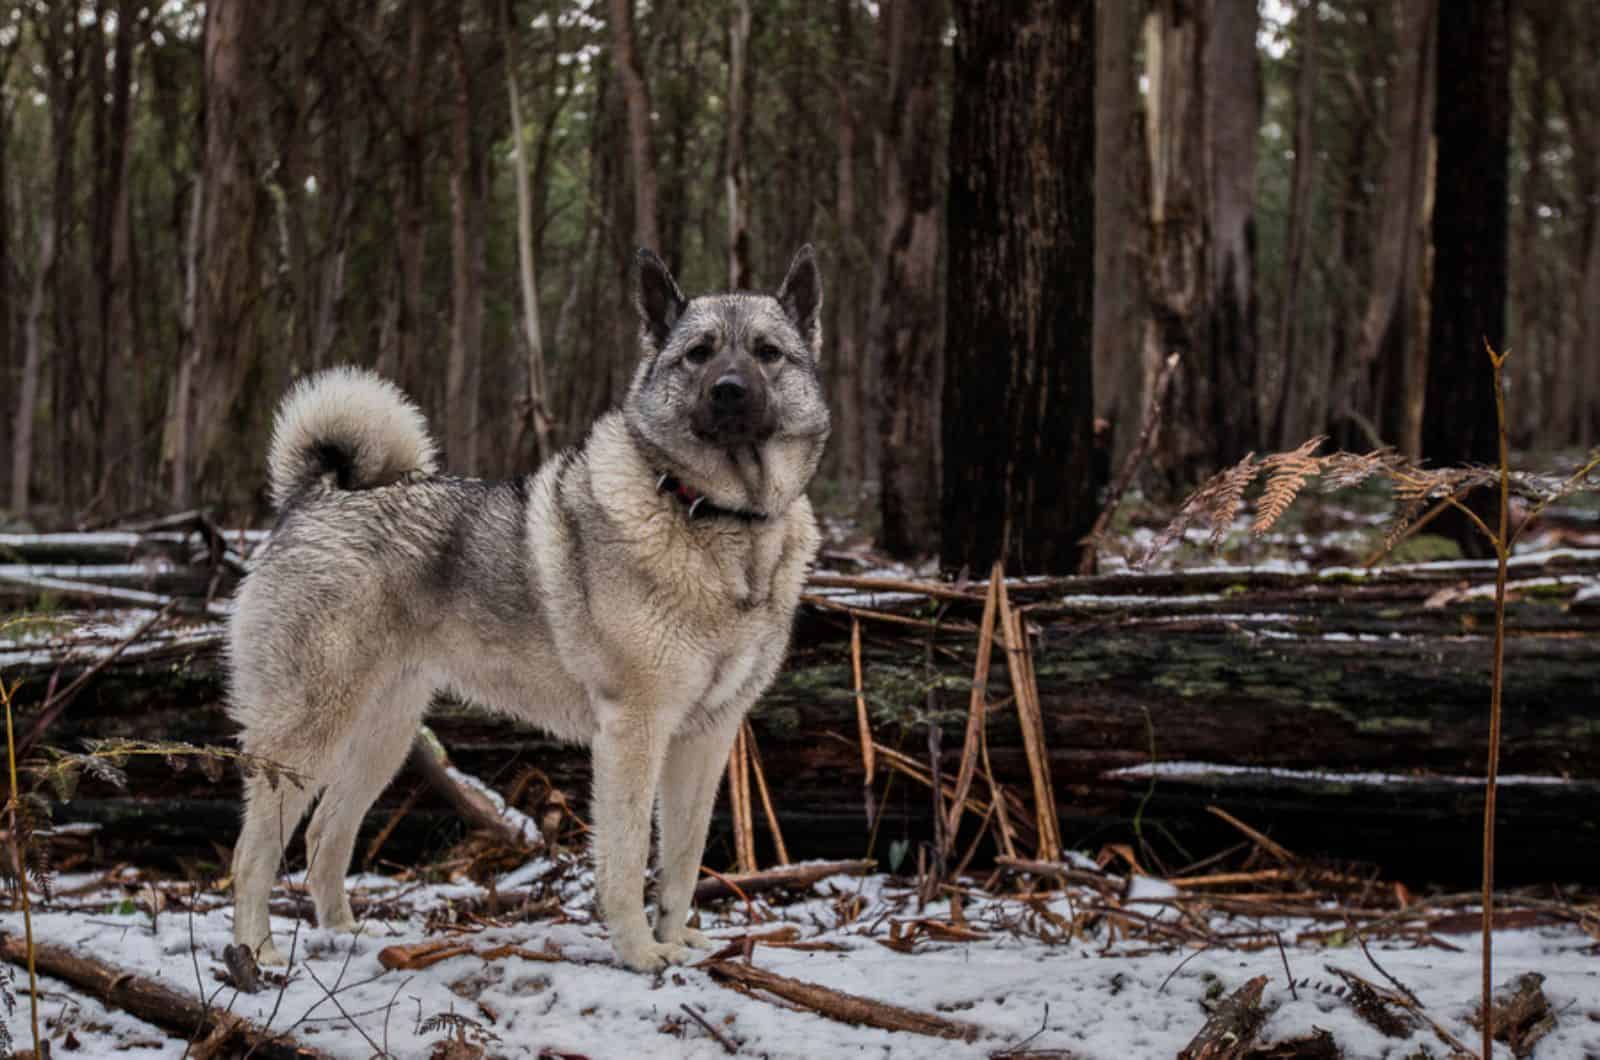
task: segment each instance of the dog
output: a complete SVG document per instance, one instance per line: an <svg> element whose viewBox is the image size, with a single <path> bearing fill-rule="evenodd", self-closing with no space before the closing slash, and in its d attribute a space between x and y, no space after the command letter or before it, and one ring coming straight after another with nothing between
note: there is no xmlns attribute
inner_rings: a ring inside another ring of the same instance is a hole
<svg viewBox="0 0 1600 1060"><path fill-rule="evenodd" d="M654 972L710 942L686 925L716 792L739 725L782 665L802 587L821 541L806 489L819 464L831 424L819 377L821 280L811 247L799 250L776 294L738 292L686 298L664 264L647 249L637 253L640 357L623 403L596 421L585 441L517 481L484 481L441 475L423 415L397 386L363 369L334 368L296 383L277 410L269 454L270 493L279 519L240 588L229 628L230 714L239 725L242 752L290 770L300 783L251 769L245 779L243 824L233 857L234 937L264 964L284 963L270 936L268 898L287 841L316 797L306 836L309 888L321 927L356 929L343 881L362 816L403 763L435 691L446 689L592 749L593 856L598 906L621 963ZM652 931L643 903L653 812L659 832L657 914Z"/></svg>

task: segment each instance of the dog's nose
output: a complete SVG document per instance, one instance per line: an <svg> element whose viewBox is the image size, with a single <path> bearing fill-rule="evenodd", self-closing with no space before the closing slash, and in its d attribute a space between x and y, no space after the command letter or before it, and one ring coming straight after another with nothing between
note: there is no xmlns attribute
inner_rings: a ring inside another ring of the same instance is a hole
<svg viewBox="0 0 1600 1060"><path fill-rule="evenodd" d="M748 389L744 381L737 375L730 372L717 379L711 388L710 394L713 405L721 409L734 409L743 405L748 395Z"/></svg>

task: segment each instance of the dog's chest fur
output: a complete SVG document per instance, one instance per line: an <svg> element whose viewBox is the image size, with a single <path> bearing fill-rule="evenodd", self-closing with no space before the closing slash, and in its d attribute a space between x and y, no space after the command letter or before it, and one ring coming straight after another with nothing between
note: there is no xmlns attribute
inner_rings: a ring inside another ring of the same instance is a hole
<svg viewBox="0 0 1600 1060"><path fill-rule="evenodd" d="M746 710L776 674L787 646L791 622L819 537L810 507L803 496L766 520L749 522L725 517L693 520L679 501L655 489L657 477L619 430L609 432L603 423L592 436L586 452L568 467L543 471L533 490L530 529L545 601L555 605L552 626L565 665L601 698L644 710L671 730L708 728L730 711Z"/></svg>

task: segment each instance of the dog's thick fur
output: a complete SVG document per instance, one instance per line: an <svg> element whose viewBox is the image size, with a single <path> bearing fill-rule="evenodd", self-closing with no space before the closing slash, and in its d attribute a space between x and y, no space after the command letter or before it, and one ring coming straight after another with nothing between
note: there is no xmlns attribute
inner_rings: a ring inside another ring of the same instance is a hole
<svg viewBox="0 0 1600 1060"><path fill-rule="evenodd" d="M302 785L253 773L246 780L244 825L234 853L235 938L269 964L283 961L270 939L268 897L285 843L319 794L307 832L308 883L322 927L355 928L343 881L362 816L404 760L433 694L444 687L592 748L594 853L598 903L621 961L638 970L656 970L707 941L685 925L715 795L738 725L778 670L819 533L804 490L817 467L830 425L818 378L820 282L810 248L802 249L776 296L740 293L687 299L655 256L640 252L641 359L622 408L598 419L585 443L519 481L489 482L440 476L422 414L394 385L360 369L335 369L300 382L280 406L270 453L271 494L281 517L239 593L230 631L231 707L244 749L310 779ZM653 935L643 905L653 809L661 829L658 909Z"/></svg>

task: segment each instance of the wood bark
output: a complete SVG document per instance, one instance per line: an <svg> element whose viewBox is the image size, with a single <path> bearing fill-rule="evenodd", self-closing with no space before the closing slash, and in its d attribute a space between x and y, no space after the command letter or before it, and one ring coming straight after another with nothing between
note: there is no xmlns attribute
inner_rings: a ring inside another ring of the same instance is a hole
<svg viewBox="0 0 1600 1060"><path fill-rule="evenodd" d="M221 4L207 6L205 33L206 132L203 160L206 193L201 223L200 277L197 295L188 429L192 448L174 483L174 500L178 507L187 507L196 487L211 472L211 487L219 491L224 484L215 474L233 463L219 443L241 389L259 354L256 332L261 306L260 254L264 217L258 200L256 148L252 109L260 98L255 66L260 57L259 26L270 15L257 4Z"/></svg>
<svg viewBox="0 0 1600 1060"><path fill-rule="evenodd" d="M942 383L942 354L940 284L940 164L939 79L944 63L945 0L892 0L880 17L881 56L887 77L877 137L880 219L872 329L879 423L881 547L892 556L907 558L928 555L939 546L940 403L937 397Z"/></svg>
<svg viewBox="0 0 1600 1060"><path fill-rule="evenodd" d="M1470 5L1440 4L1434 130L1437 146L1437 174L1432 225L1433 265L1422 455L1437 466L1497 462L1497 425L1493 378L1485 343L1502 352L1506 349L1505 302L1507 289L1510 120L1510 0L1485 0ZM1484 556L1490 548L1463 514L1451 510L1435 524L1437 532L1454 538L1468 556ZM1486 512L1493 500L1484 492L1474 506Z"/></svg>
<svg viewBox="0 0 1600 1060"><path fill-rule="evenodd" d="M269 1060L331 1060L330 1055L314 1047L299 1044L286 1034L274 1033L250 1021L175 990L162 983L93 957L47 942L35 941L33 948L37 971L82 989L102 1003L184 1037L191 1037L210 1051L207 1055L218 1055L230 1046L245 1054ZM0 933L0 958L26 969L29 957L23 937Z"/></svg>
<svg viewBox="0 0 1600 1060"><path fill-rule="evenodd" d="M508 2L506 31L507 51L505 64L513 150L512 158L516 193L518 275L523 317L521 330L526 350L524 400L526 407L518 418L518 439L530 428L534 439L533 467L552 455L551 436L552 421L548 401L548 382L539 303L538 270L534 231L530 171L517 77L517 27L510 17L510 6Z"/></svg>
<svg viewBox="0 0 1600 1060"><path fill-rule="evenodd" d="M1145 22L1145 71L1147 82L1147 144L1151 168L1147 265L1148 317L1145 326L1143 365L1148 378L1172 351L1184 356L1171 400L1171 413L1154 462L1168 488L1181 489L1220 467L1234 463L1259 443L1253 205L1255 143L1260 111L1260 81L1255 46L1256 9L1252 0L1206 0L1200 3L1159 0Z"/></svg>
<svg viewBox="0 0 1600 1060"><path fill-rule="evenodd" d="M45 354L41 328L50 278L55 266L56 238L54 217L48 214L40 220L40 245L24 323L24 356L18 390L12 454L10 509L20 515L29 510L31 477L34 467L34 430L38 415L41 376Z"/></svg>
<svg viewBox="0 0 1600 1060"><path fill-rule="evenodd" d="M1263 416L1275 426L1272 436L1278 449L1293 449L1323 425L1308 414L1323 380L1305 371L1306 352L1297 348L1302 338L1303 291L1312 230L1317 169L1315 133L1319 78L1318 30L1322 21L1317 0L1303 0L1294 17L1294 52L1298 66L1294 100L1295 129L1285 269L1276 337L1276 362L1262 372L1271 396L1263 405Z"/></svg>
<svg viewBox="0 0 1600 1060"><path fill-rule="evenodd" d="M1423 270L1429 244L1425 211L1429 200L1431 137L1437 28L1435 0L1393 0L1388 10L1396 44L1396 61L1386 94L1386 152L1378 197L1380 204L1369 292L1350 366L1354 376L1340 385L1341 413L1349 414L1360 401L1361 378L1371 379L1379 438L1416 457L1420 424L1420 399L1426 347L1418 343L1417 317L1425 301Z"/></svg>
<svg viewBox="0 0 1600 1060"><path fill-rule="evenodd" d="M1600 204L1592 192L1600 178L1600 111L1595 102L1600 82L1592 66L1592 49L1600 40L1600 31L1591 12L1583 13L1570 9L1564 12L1565 38L1559 80L1562 102L1574 156L1573 167L1578 187L1592 190L1583 196L1577 242L1573 255L1573 297L1577 310L1576 332L1563 386L1569 396L1574 439L1585 448L1600 443L1600 358L1596 352L1600 347Z"/></svg>
<svg viewBox="0 0 1600 1060"><path fill-rule="evenodd" d="M1093 276L1082 265L1094 259L1094 41L1092 0L1042 0L1012 8L966 1L957 6L958 36L950 151L949 268L949 341L944 392L943 567L950 571L982 571L1001 558L1010 572L1046 573L1076 570L1081 538L1093 524L1096 483L1091 459Z"/></svg>
<svg viewBox="0 0 1600 1060"><path fill-rule="evenodd" d="M852 506L859 501L866 474L866 452L875 433L867 425L866 357L860 327L859 299L829 298L825 308L834 319L827 355L831 370L824 375L834 382L831 404L835 425L830 446L832 466L845 498ZM856 152L859 122L853 68L856 58L854 0L837 0L834 19L836 120L835 201L836 236L833 269L841 277L865 272L868 255L860 247Z"/></svg>
<svg viewBox="0 0 1600 1060"><path fill-rule="evenodd" d="M750 76L748 58L752 25L751 0L734 0L729 16L728 112L728 142L724 174L728 230L728 290L745 290L751 288L750 210L747 142L751 108Z"/></svg>
<svg viewBox="0 0 1600 1060"><path fill-rule="evenodd" d="M657 176L653 145L650 90L639 56L635 29L634 0L609 0L609 17L614 67L620 80L626 107L630 166L633 188L634 240L638 246L655 250L661 246L658 212Z"/></svg>
<svg viewBox="0 0 1600 1060"><path fill-rule="evenodd" d="M1095 230L1093 365L1096 416L1106 421L1112 433L1107 456L1118 467L1137 439L1145 392L1138 337L1138 307L1143 287L1129 235L1141 224L1138 87L1134 67L1138 30L1137 8L1123 0L1098 0L1096 13Z"/></svg>
<svg viewBox="0 0 1600 1060"><path fill-rule="evenodd" d="M452 81L450 137L451 149L450 195L451 201L452 317L446 380L444 433L447 465L459 474L475 474L478 410L471 385L481 366L483 319L483 227L481 186L484 162L479 141L473 134L476 107L466 34L458 12L450 43Z"/></svg>

